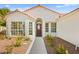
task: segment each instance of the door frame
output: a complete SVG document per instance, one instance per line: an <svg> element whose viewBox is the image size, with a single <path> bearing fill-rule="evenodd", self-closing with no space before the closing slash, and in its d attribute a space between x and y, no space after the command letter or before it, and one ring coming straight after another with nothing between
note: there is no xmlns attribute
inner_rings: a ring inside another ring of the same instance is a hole
<svg viewBox="0 0 79 59"><path fill-rule="evenodd" d="M41 18L37 18L36 23L36 28L35 26L36 32L36 37L42 37L42 19ZM37 26L40 25L40 33L41 31L40 35L37 29Z"/></svg>

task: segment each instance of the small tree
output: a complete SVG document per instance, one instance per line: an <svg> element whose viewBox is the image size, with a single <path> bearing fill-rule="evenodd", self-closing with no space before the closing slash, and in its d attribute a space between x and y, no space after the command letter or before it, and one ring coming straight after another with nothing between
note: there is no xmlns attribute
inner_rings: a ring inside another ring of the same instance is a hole
<svg viewBox="0 0 79 59"><path fill-rule="evenodd" d="M6 8L0 8L0 26L6 26L6 21L4 19L6 15L10 12L10 9Z"/></svg>
<svg viewBox="0 0 79 59"><path fill-rule="evenodd" d="M2 19L0 19L0 26L6 26L6 22Z"/></svg>
<svg viewBox="0 0 79 59"><path fill-rule="evenodd" d="M3 21L4 19L4 18L10 11L10 9L6 8L0 8L0 16L1 14Z"/></svg>

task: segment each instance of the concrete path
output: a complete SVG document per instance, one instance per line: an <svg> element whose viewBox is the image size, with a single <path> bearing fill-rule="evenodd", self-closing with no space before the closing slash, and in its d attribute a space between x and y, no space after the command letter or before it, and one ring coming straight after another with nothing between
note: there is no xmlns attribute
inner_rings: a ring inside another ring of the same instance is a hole
<svg viewBox="0 0 79 59"><path fill-rule="evenodd" d="M37 37L35 40L33 45L29 54L47 54L46 48L44 42L44 41L41 37Z"/></svg>

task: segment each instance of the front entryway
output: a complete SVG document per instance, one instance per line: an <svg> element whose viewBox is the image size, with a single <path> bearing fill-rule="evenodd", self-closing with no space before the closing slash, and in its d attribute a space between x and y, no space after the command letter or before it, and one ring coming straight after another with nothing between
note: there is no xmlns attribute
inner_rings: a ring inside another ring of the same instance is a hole
<svg viewBox="0 0 79 59"><path fill-rule="evenodd" d="M42 35L42 22L40 18L38 20L37 18L36 25L36 35L37 37L41 37Z"/></svg>
<svg viewBox="0 0 79 59"><path fill-rule="evenodd" d="M42 24L36 24L36 36L42 36Z"/></svg>

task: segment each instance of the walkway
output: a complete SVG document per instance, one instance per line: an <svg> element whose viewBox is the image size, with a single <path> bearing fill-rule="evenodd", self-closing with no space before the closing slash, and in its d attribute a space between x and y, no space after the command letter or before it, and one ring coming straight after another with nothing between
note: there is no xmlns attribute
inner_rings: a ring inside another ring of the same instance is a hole
<svg viewBox="0 0 79 59"><path fill-rule="evenodd" d="M44 42L43 38L39 37L38 36L35 40L33 45L29 54L47 54L46 48Z"/></svg>

